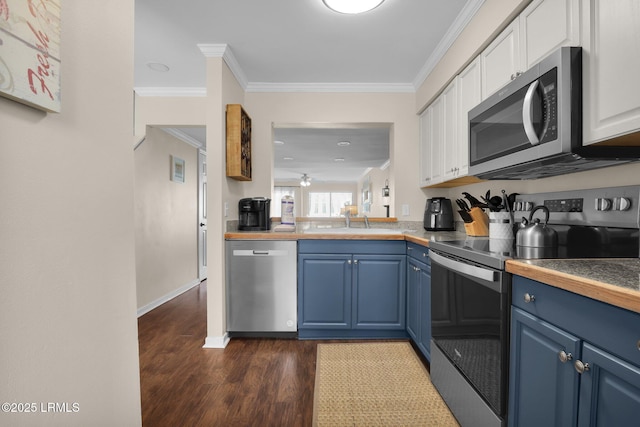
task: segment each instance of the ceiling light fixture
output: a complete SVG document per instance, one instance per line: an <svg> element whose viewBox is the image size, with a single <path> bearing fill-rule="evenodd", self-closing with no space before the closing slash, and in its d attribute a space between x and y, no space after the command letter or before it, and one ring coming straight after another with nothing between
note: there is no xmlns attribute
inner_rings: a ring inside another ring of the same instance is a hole
<svg viewBox="0 0 640 427"><path fill-rule="evenodd" d="M310 186L310 182L311 178L305 173L301 178L300 184L302 187L306 187Z"/></svg>
<svg viewBox="0 0 640 427"><path fill-rule="evenodd" d="M345 160L345 158L334 158L334 161L337 162L344 162Z"/></svg>
<svg viewBox="0 0 640 427"><path fill-rule="evenodd" d="M349 146L350 144L350 142L348 141L341 141L336 144L339 146Z"/></svg>
<svg viewBox="0 0 640 427"><path fill-rule="evenodd" d="M356 14L366 12L371 10L375 8L381 4L385 0L323 0L323 1L327 7L337 12L348 14Z"/></svg>

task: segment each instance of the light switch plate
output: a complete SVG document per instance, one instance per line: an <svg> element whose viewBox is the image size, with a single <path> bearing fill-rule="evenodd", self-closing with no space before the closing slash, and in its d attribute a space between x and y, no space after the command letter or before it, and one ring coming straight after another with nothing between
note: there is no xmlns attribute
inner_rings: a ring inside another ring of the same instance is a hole
<svg viewBox="0 0 640 427"><path fill-rule="evenodd" d="M228 202L224 202L224 217L228 217L228 213L229 207Z"/></svg>
<svg viewBox="0 0 640 427"><path fill-rule="evenodd" d="M408 204L402 204L401 207L402 212L402 216L408 216L410 215L410 211L409 206Z"/></svg>

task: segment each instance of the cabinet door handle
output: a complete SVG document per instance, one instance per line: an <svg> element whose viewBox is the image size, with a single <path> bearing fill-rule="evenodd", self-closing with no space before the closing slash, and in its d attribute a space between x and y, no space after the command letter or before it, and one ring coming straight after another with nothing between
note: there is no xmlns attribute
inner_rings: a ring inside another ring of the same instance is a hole
<svg viewBox="0 0 640 427"><path fill-rule="evenodd" d="M537 89L539 85L539 81L535 80L529 87L527 91L523 102L522 117L524 129L529 142L533 145L536 145L540 143L540 139L535 130L533 123L533 113L532 109L533 105L533 98Z"/></svg>
<svg viewBox="0 0 640 427"><path fill-rule="evenodd" d="M356 264L358 264L358 260L356 260L358 259L354 260L354 264L358 265Z"/></svg>
<svg viewBox="0 0 640 427"><path fill-rule="evenodd" d="M350 266L352 264L352 260L348 260L347 262Z"/></svg>
<svg viewBox="0 0 640 427"><path fill-rule="evenodd" d="M563 363L565 363L568 361L572 360L573 357L571 353L567 353L563 350L558 353L559 360Z"/></svg>
<svg viewBox="0 0 640 427"><path fill-rule="evenodd" d="M535 301L535 295L527 293L524 294L524 299L525 303L530 303Z"/></svg>
<svg viewBox="0 0 640 427"><path fill-rule="evenodd" d="M576 371L580 374L582 374L585 372L590 370L590 366L589 363L585 363L580 360L576 360L574 363L574 367Z"/></svg>

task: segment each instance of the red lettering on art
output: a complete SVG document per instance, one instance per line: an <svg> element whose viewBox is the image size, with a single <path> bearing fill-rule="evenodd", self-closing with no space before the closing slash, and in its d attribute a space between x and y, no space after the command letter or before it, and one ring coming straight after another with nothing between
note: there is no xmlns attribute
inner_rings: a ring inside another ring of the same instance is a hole
<svg viewBox="0 0 640 427"><path fill-rule="evenodd" d="M4 19L8 21L9 17L9 8L7 3L6 0L0 0L0 17L4 16Z"/></svg>
<svg viewBox="0 0 640 427"><path fill-rule="evenodd" d="M49 74L48 70L50 67L49 60L48 62L47 57L39 54L37 57L39 62L41 65L41 67L38 67L38 74L41 76L49 76Z"/></svg>
<svg viewBox="0 0 640 427"><path fill-rule="evenodd" d="M31 23L32 22L27 22L27 24L40 43L41 44L36 44L36 47L46 52L48 50L48 46L49 38L46 34L39 30L36 30Z"/></svg>
<svg viewBox="0 0 640 427"><path fill-rule="evenodd" d="M27 71L30 88L32 92L36 95L38 95L38 90L34 84L34 79L40 83L40 89L42 93L47 93L49 97L52 101L54 98L46 84L45 80L39 75L34 71L32 69L28 69ZM40 66L39 69L40 71Z"/></svg>

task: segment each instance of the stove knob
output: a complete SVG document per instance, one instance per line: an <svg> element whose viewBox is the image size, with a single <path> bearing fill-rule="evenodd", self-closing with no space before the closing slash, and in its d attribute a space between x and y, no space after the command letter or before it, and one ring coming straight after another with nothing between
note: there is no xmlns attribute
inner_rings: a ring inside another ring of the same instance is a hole
<svg viewBox="0 0 640 427"><path fill-rule="evenodd" d="M625 211L630 209L631 205L631 201L629 198L623 197L615 197L613 201L613 208L614 210Z"/></svg>
<svg viewBox="0 0 640 427"><path fill-rule="evenodd" d="M522 207L523 203L519 201L514 204L514 210L517 211L522 211Z"/></svg>
<svg viewBox="0 0 640 427"><path fill-rule="evenodd" d="M596 211L609 211L612 207L612 203L611 199L603 198L596 198L595 203L595 207Z"/></svg>
<svg viewBox="0 0 640 427"><path fill-rule="evenodd" d="M533 208L533 203L531 202L525 202L524 205L524 211L531 211Z"/></svg>

